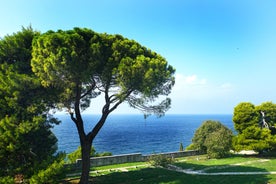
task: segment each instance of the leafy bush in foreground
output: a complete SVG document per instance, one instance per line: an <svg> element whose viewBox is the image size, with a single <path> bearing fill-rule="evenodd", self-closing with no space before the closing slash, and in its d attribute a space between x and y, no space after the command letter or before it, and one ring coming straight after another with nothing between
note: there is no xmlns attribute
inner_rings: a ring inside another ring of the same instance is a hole
<svg viewBox="0 0 276 184"><path fill-rule="evenodd" d="M65 175L64 163L64 159L65 155L62 155L50 165L45 170L41 170L36 174L31 177L29 182L31 183L29 184L42 184L40 183L47 184L58 184L60 179L62 179Z"/></svg>
<svg viewBox="0 0 276 184"><path fill-rule="evenodd" d="M5 177L0 177L0 184L14 184L14 178L10 177L12 176L7 176Z"/></svg>

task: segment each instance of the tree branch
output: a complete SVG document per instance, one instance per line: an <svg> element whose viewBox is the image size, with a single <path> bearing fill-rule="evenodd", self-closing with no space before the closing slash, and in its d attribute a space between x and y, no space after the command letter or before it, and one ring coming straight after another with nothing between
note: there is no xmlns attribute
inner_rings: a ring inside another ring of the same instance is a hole
<svg viewBox="0 0 276 184"><path fill-rule="evenodd" d="M94 88L95 88L96 84L95 80L92 78L92 83L90 89L87 90L85 94L84 92L84 94L80 96L80 99L84 98L85 96L91 93Z"/></svg>
<svg viewBox="0 0 276 184"><path fill-rule="evenodd" d="M117 100L119 101L113 105L114 106L110 108L109 113L110 113L116 109L123 101L125 101L126 98L130 96L130 95L133 91L134 90L129 90L125 92L124 97L120 98L119 98L114 95L111 95L117 97L115 98L111 100L110 99L111 103L113 103Z"/></svg>

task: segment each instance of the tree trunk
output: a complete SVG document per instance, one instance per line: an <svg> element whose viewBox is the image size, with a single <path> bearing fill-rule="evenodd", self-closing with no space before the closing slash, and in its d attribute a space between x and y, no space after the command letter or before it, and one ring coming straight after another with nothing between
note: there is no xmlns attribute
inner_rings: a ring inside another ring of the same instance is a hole
<svg viewBox="0 0 276 184"><path fill-rule="evenodd" d="M91 142L89 141L83 141L82 146L81 144L82 158L82 173L79 184L88 184L89 182L90 163L90 152L92 144L92 140Z"/></svg>

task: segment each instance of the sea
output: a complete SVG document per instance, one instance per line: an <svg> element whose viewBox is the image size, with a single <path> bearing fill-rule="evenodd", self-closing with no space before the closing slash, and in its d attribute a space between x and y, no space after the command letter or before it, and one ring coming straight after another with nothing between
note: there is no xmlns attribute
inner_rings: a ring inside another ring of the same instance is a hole
<svg viewBox="0 0 276 184"><path fill-rule="evenodd" d="M170 152L178 151L182 142L184 148L190 145L195 132L205 120L210 120L218 121L220 122L235 132L231 114L219 115L176 115L169 114L159 118L155 116L150 116L145 119L143 115L139 114L131 115L113 115L111 114L106 121L104 125L92 143L97 153L98 152L110 152L114 155L137 153L148 154ZM55 115L61 122L59 125L55 125L52 130L58 140L58 151L69 153L77 149L80 144L76 127L68 114ZM92 129L100 116L98 115L90 115L86 114L82 116L85 123L85 130L87 134Z"/></svg>

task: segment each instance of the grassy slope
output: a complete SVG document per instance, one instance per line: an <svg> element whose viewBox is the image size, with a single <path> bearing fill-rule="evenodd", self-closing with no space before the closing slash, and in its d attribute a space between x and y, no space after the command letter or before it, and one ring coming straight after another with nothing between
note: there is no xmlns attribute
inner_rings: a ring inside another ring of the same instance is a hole
<svg viewBox="0 0 276 184"><path fill-rule="evenodd" d="M276 175L242 175L220 176L212 176L190 175L175 172L160 168L140 167L132 169L128 172L123 172L112 170L112 168L116 168L132 166L136 164L130 163L132 164L127 164L101 167L95 168L98 170L107 169L111 169L110 171L98 174L96 177L95 173L92 178L93 182L99 184L132 184L145 183L149 184L153 183L166 184L181 184L185 183L202 184L207 184L211 183L220 184L218 183L227 184L253 184L276 183ZM249 157L237 156L229 158L223 159L207 159L203 156L199 157L189 157L181 159L174 165L176 165L185 169L202 170L209 173L216 172L237 172L260 171L276 171L276 158L269 159L265 158ZM141 164L146 164L144 163L138 163Z"/></svg>

